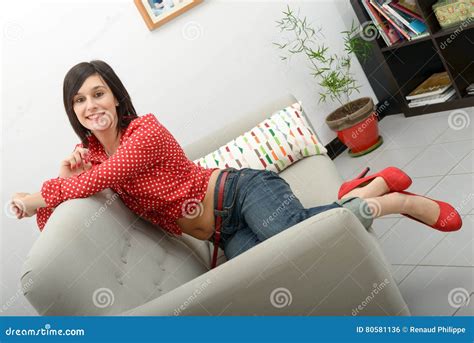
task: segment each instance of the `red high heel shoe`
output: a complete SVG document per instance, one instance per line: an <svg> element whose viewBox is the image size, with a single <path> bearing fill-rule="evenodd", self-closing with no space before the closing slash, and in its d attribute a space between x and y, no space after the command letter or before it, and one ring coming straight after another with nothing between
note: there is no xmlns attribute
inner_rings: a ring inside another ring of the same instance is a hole
<svg viewBox="0 0 474 343"><path fill-rule="evenodd" d="M454 207L449 204L445 202L439 201L420 195L404 191L399 192L401 193L416 196L420 196L433 201L439 205L440 209L440 213L438 218L435 224L429 225L424 222L404 213L403 215L409 218L424 224L440 231L447 232L455 231L459 230L462 226L462 220L459 214Z"/></svg>
<svg viewBox="0 0 474 343"><path fill-rule="evenodd" d="M363 177L366 175L370 168L367 167L354 179L343 183L340 187L338 195L338 199L341 199L344 195L348 193L352 190L360 186L364 183L368 183L372 180L379 176L383 178L389 188L389 192L400 191L407 189L411 185L412 181L410 177L405 173L401 170L395 167L388 167L377 173L369 176Z"/></svg>

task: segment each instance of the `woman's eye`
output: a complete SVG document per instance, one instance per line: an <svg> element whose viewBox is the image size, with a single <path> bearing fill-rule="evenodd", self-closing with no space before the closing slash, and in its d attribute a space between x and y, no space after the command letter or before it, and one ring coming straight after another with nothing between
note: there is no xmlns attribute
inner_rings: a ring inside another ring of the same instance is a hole
<svg viewBox="0 0 474 343"><path fill-rule="evenodd" d="M102 96L104 93L102 92L97 92L96 95L98 97Z"/></svg>
<svg viewBox="0 0 474 343"><path fill-rule="evenodd" d="M78 103L82 102L82 98L79 98L75 100L74 103Z"/></svg>

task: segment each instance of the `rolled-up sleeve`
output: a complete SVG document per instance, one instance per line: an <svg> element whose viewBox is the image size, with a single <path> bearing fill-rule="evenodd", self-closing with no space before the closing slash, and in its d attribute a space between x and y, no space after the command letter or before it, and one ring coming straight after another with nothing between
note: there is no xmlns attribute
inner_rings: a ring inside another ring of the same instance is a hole
<svg viewBox="0 0 474 343"><path fill-rule="evenodd" d="M40 231L42 231L46 224L49 218L53 212L54 210L54 208L46 207L42 207L44 208L38 208L37 211L36 217L37 225Z"/></svg>

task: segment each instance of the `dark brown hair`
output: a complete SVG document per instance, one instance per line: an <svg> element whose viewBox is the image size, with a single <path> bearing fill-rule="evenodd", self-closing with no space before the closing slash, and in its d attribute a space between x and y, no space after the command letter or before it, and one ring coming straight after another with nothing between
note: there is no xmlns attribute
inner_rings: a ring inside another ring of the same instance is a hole
<svg viewBox="0 0 474 343"><path fill-rule="evenodd" d="M80 63L71 68L67 73L64 79L63 88L63 100L66 112L70 122L74 130L79 137L85 148L88 148L88 141L87 137L92 134L90 130L84 127L79 121L73 109L73 99L84 82L90 75L98 74L106 83L119 103L117 110L118 123L116 128L117 138L121 130L126 129L131 121L138 117L128 92L119 78L110 66L105 62L98 60Z"/></svg>

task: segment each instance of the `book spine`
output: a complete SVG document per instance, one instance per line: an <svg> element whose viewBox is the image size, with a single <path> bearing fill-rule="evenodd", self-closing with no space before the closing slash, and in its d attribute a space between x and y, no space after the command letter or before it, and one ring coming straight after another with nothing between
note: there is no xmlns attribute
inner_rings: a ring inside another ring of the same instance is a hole
<svg viewBox="0 0 474 343"><path fill-rule="evenodd" d="M383 6L385 10L395 18L398 20L409 29L415 33L415 34L419 34L420 33L413 29L409 22L391 7L390 6L389 4L386 4Z"/></svg>
<svg viewBox="0 0 474 343"><path fill-rule="evenodd" d="M399 4L395 2L391 2L392 6L405 13L423 22L424 22L424 19L419 15L413 12Z"/></svg>
<svg viewBox="0 0 474 343"><path fill-rule="evenodd" d="M383 10L374 0L370 0L370 1L374 8L392 24L407 40L411 40L411 36L404 30Z"/></svg>
<svg viewBox="0 0 474 343"><path fill-rule="evenodd" d="M430 96L441 94L445 91L446 91L446 87L444 88L433 91L430 92L430 91L423 93L415 95L408 95L405 97L407 101L408 100L415 100L424 98Z"/></svg>
<svg viewBox="0 0 474 343"><path fill-rule="evenodd" d="M388 31L377 12L371 12L376 10L371 9L370 6L369 0L362 0L362 3L370 18L371 18L373 22L376 26L382 38L385 42L387 46L391 46L393 44L387 35Z"/></svg>

